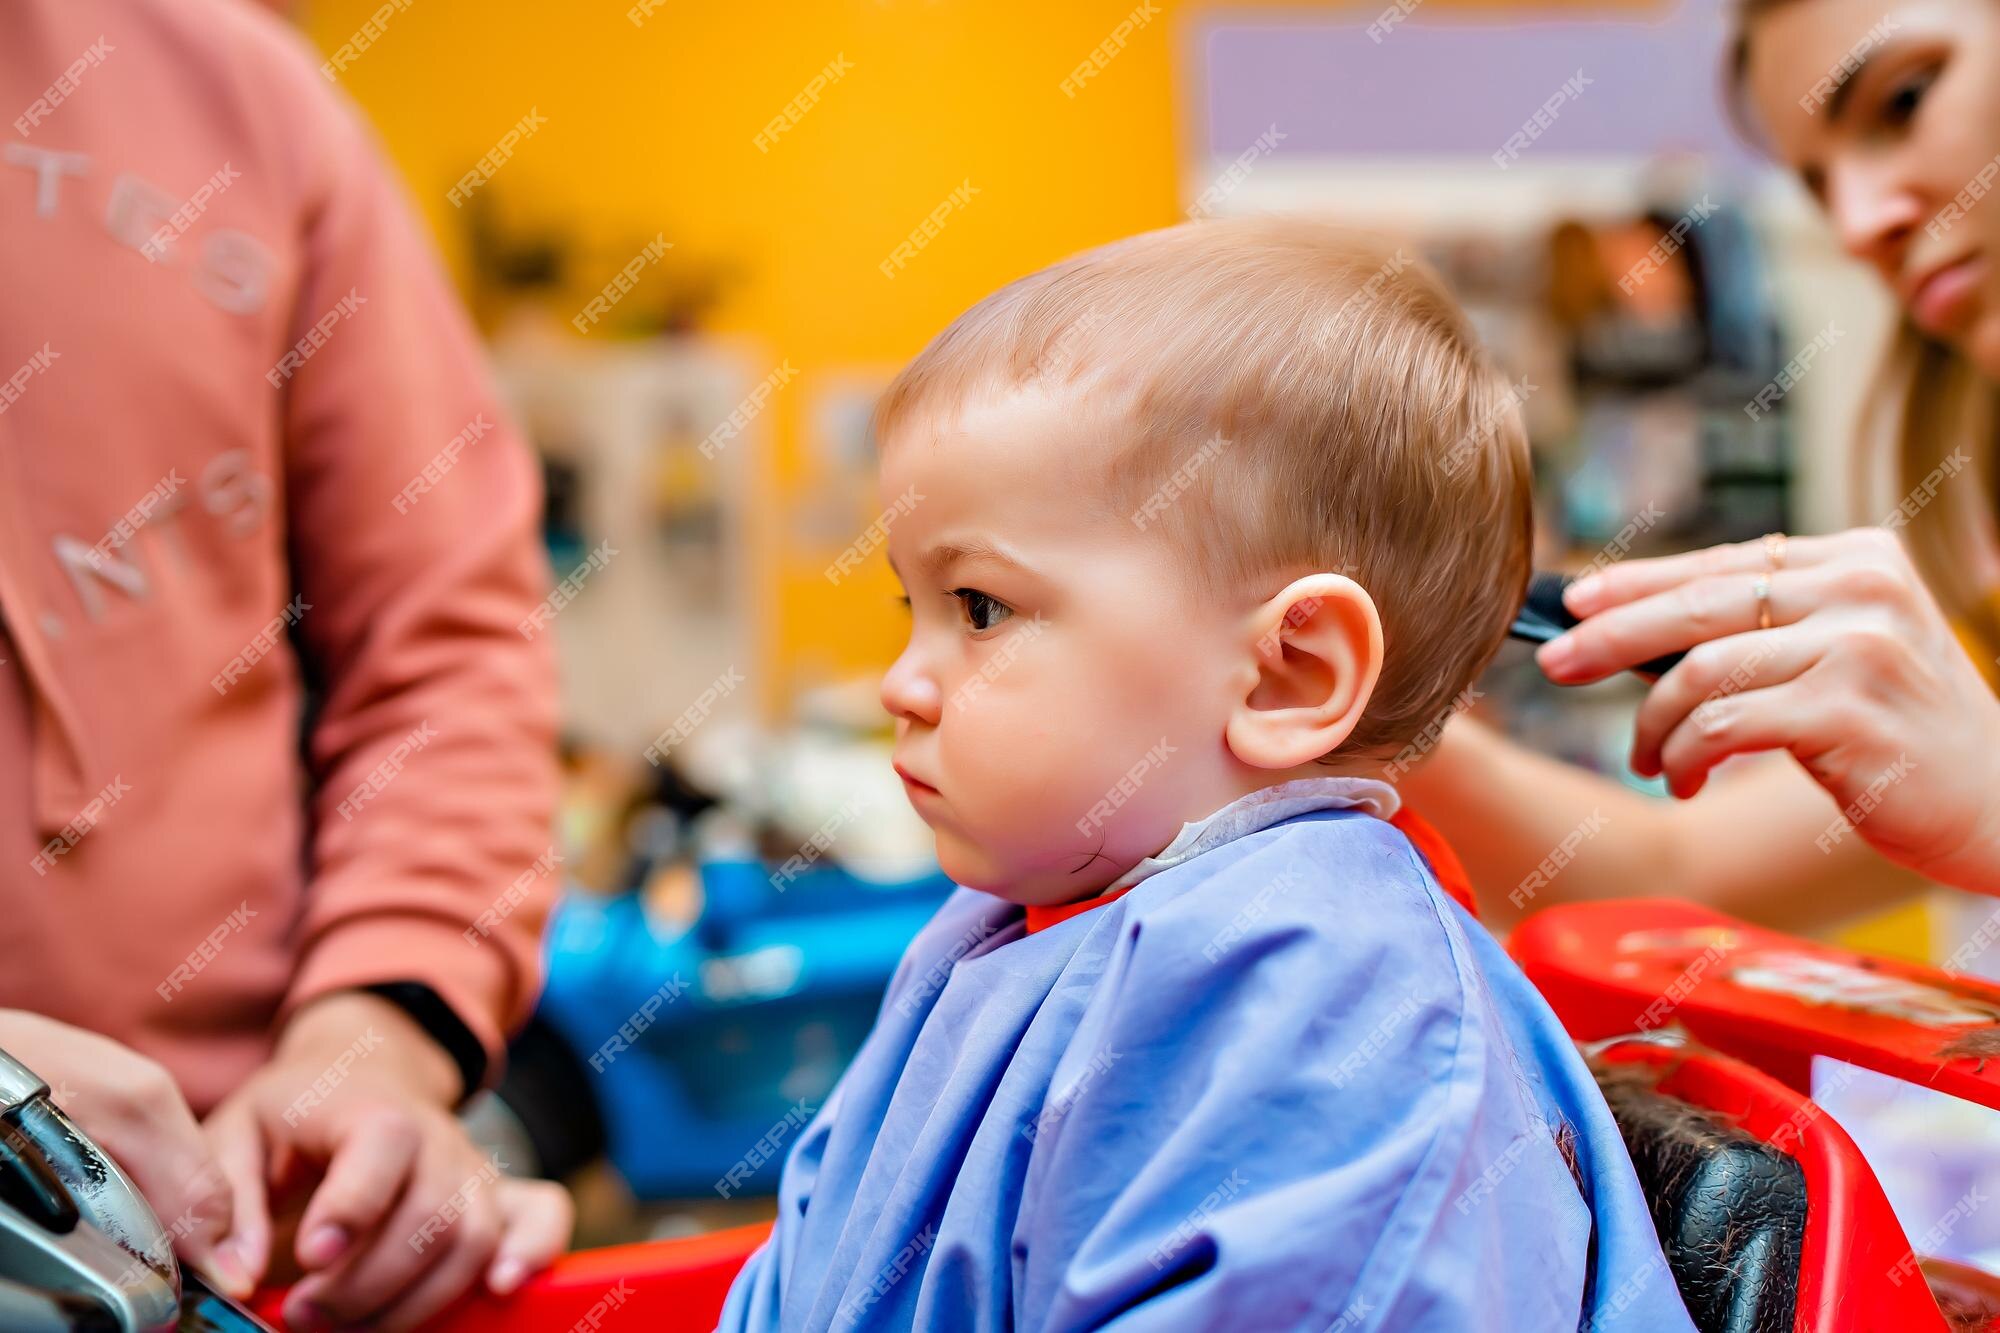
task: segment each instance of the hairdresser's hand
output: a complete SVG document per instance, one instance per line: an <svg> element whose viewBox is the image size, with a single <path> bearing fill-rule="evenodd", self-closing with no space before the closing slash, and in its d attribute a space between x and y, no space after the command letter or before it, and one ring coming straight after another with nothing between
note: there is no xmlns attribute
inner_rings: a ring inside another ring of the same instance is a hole
<svg viewBox="0 0 2000 1333"><path fill-rule="evenodd" d="M261 1278L272 1260L270 1193L303 1175L312 1182L293 1250L303 1272L283 1313L290 1328L302 1331L363 1323L381 1330L409 1330L442 1309L482 1278L489 1290L505 1295L558 1253L568 1240L571 1216L567 1195L555 1184L504 1180L499 1164L476 1149L449 1110L459 1091L456 1066L400 1008L372 995L344 992L303 1008L288 1026L272 1059L214 1112L205 1125L235 1195L234 1237L250 1270Z"/></svg>
<svg viewBox="0 0 2000 1333"><path fill-rule="evenodd" d="M220 1169L192 1113L171 1076L161 1066L106 1037L22 1010L0 1010L0 1047L48 1082L55 1103L127 1172L169 1232L181 1257L215 1278L225 1288L248 1292L248 1275L217 1247L231 1229L231 1198Z"/></svg>
<svg viewBox="0 0 2000 1333"><path fill-rule="evenodd" d="M1790 539L1784 568L1770 575L1771 629L1759 631L1754 582L1768 567L1761 541L1655 559L1623 561L1571 586L1565 601L1585 622L1542 648L1536 658L1550 678L1563 684L1593 681L1667 652L1689 650L1685 659L1657 682L1639 712L1631 765L1641 776L1664 774L1675 796L1693 796L1716 764L1734 754L1785 749L1832 795L1840 810L1818 842L1821 851L1857 835L1889 858L1935 880L2000 893L2000 706L1892 533L1867 527L1831 536Z"/></svg>

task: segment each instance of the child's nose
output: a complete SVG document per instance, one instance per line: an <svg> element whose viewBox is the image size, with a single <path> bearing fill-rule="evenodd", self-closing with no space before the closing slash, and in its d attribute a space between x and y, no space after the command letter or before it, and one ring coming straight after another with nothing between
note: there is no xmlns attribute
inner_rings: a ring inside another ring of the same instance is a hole
<svg viewBox="0 0 2000 1333"><path fill-rule="evenodd" d="M906 649L891 666L882 679L880 698L884 707L894 718L911 720L933 726L937 725L941 711L941 692L934 676L924 668L914 651Z"/></svg>

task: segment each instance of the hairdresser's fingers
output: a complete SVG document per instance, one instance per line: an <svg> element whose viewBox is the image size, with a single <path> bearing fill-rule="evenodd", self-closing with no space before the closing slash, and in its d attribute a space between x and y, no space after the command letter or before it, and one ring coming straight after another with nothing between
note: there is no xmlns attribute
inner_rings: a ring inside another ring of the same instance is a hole
<svg viewBox="0 0 2000 1333"><path fill-rule="evenodd" d="M1565 592L1564 603L1573 614L1581 617L1680 586L1694 580L1734 574L1766 572L1770 560L1762 539L1658 557L1623 559L1576 580ZM1823 537L1788 537L1785 544L1784 565L1788 570L1810 568L1848 556L1877 538L1859 535L1870 532L1895 538L1878 529L1859 529Z"/></svg>
<svg viewBox="0 0 2000 1333"><path fill-rule="evenodd" d="M471 1289L490 1260L491 1229L475 1243L468 1243L472 1237L461 1237L458 1243L450 1244L384 1307L368 1317L365 1326L375 1333L403 1333L421 1327Z"/></svg>
<svg viewBox="0 0 2000 1333"><path fill-rule="evenodd" d="M546 1181L503 1178L496 1191L505 1226L497 1252L486 1273L486 1285L495 1295L508 1295L530 1276L547 1267L569 1244L576 1212L569 1194L560 1184Z"/></svg>
<svg viewBox="0 0 2000 1333"><path fill-rule="evenodd" d="M1537 651L1536 660L1550 680L1563 684L1587 683L1639 665L1664 654L1687 650L1708 641L1759 629L1763 608L1756 593L1756 582L1763 574L1739 573L1701 577L1636 601L1609 608L1593 615ZM1769 612L1772 625L1786 625L1802 619L1834 598L1832 566L1805 570L1786 570L1769 576Z"/></svg>
<svg viewBox="0 0 2000 1333"><path fill-rule="evenodd" d="M1697 795L1713 768L1724 760L1737 755L1788 749L1809 766L1823 728L1828 700L1809 683L1811 671L1781 685L1715 698L1689 713L1667 737L1661 751L1661 770L1674 796L1684 799Z"/></svg>
<svg viewBox="0 0 2000 1333"><path fill-rule="evenodd" d="M301 1118L300 1128L312 1134L318 1154L329 1159L323 1176L308 1201L298 1227L295 1251L300 1266L309 1271L323 1270L351 1252L355 1241L375 1231L399 1204L424 1161L424 1122L394 1104L365 1102L357 1099L322 1109L322 1114Z"/></svg>
<svg viewBox="0 0 2000 1333"><path fill-rule="evenodd" d="M1829 637L1825 629L1811 622L1726 637L1698 645L1655 684L1638 710L1630 762L1634 773L1648 777L1662 773L1662 752L1667 741L1685 723L1698 731L1714 719L1729 716L1719 705L1733 697L1783 684L1807 670L1825 654Z"/></svg>
<svg viewBox="0 0 2000 1333"><path fill-rule="evenodd" d="M266 1142L254 1112L247 1104L224 1102L203 1126L233 1199L227 1238L222 1242L210 1266L228 1294L244 1298L261 1281L269 1265L272 1231L267 1186L269 1167Z"/></svg>

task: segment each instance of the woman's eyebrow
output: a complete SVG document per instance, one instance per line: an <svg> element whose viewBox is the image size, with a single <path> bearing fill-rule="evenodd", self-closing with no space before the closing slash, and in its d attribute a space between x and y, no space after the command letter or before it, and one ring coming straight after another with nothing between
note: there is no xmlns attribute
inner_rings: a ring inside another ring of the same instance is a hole
<svg viewBox="0 0 2000 1333"><path fill-rule="evenodd" d="M1861 54L1857 65L1835 85L1826 102L1827 123L1832 126L1838 124L1856 85L1861 81L1866 71L1879 53L1879 49Z"/></svg>

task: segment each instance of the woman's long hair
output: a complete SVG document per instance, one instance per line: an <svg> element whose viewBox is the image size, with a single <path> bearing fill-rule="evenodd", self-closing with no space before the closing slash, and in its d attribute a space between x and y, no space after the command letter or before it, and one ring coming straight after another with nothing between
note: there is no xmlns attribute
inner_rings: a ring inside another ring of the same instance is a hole
<svg viewBox="0 0 2000 1333"><path fill-rule="evenodd" d="M1922 334L1904 317L1872 392L1855 453L1857 492L1873 508L1865 520L1900 528L1914 564L1945 611L1953 619L1982 670L1993 677L2000 646L2000 519L1995 471L1996 385L1965 356Z"/></svg>

